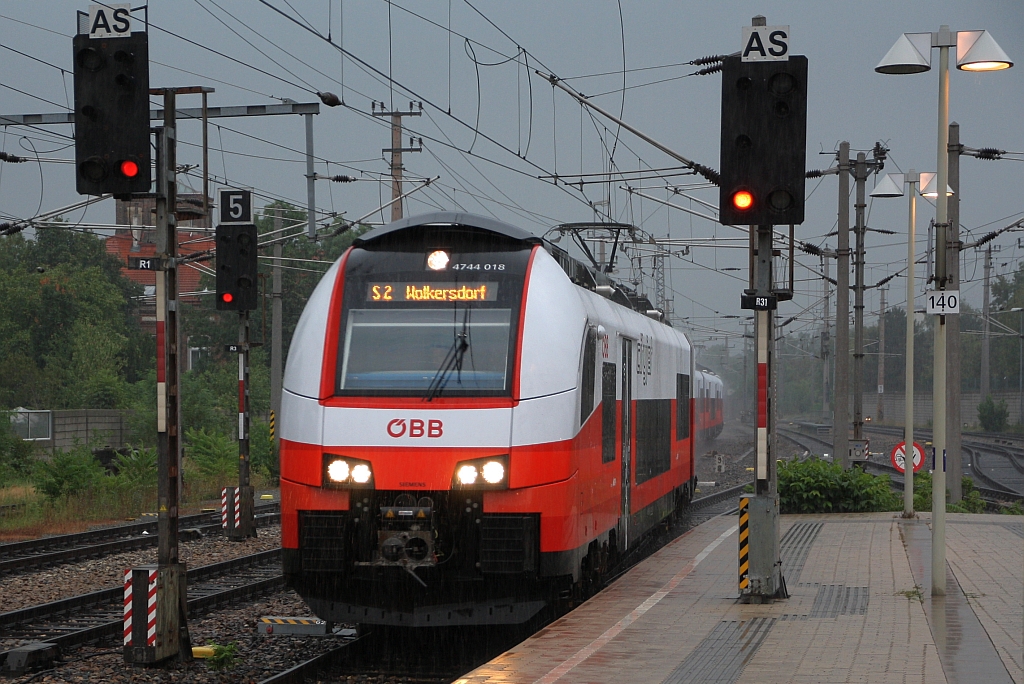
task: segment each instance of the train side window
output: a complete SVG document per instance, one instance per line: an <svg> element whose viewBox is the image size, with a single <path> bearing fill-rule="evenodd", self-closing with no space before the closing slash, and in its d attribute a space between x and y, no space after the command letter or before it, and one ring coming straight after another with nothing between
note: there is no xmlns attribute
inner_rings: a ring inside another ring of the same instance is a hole
<svg viewBox="0 0 1024 684"><path fill-rule="evenodd" d="M582 388L580 426L582 427L593 411L594 407L596 376L596 348L597 338L596 331L588 327L585 337L582 359L582 375L581 382Z"/></svg>
<svg viewBox="0 0 1024 684"><path fill-rule="evenodd" d="M683 374L676 374L676 439L681 440L689 438L690 434L690 376Z"/></svg>
<svg viewBox="0 0 1024 684"><path fill-rule="evenodd" d="M717 408L716 391L711 389L711 398L709 402L709 406L710 416L711 420L715 420L717 415Z"/></svg>
<svg viewBox="0 0 1024 684"><path fill-rule="evenodd" d="M602 463L608 463L616 460L616 420L617 416L616 393L617 372L615 364L605 362L602 367Z"/></svg>

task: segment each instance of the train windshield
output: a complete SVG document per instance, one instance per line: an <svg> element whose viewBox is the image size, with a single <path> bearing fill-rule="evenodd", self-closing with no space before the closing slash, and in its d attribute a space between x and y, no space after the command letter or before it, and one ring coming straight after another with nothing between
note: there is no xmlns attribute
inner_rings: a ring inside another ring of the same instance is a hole
<svg viewBox="0 0 1024 684"><path fill-rule="evenodd" d="M408 309L353 309L349 311L345 334L340 382L340 390L391 390L436 395L473 391L502 392L507 384L511 309L477 309L455 306L451 308Z"/></svg>
<svg viewBox="0 0 1024 684"><path fill-rule="evenodd" d="M531 246L469 230L425 226L414 228L354 249L347 258L339 336L336 393L341 396L398 396L426 398L458 396L510 396L522 293Z"/></svg>

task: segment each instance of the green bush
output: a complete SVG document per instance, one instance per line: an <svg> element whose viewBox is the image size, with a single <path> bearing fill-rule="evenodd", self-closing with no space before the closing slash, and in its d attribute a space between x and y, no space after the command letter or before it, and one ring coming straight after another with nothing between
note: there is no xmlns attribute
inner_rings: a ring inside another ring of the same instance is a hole
<svg viewBox="0 0 1024 684"><path fill-rule="evenodd" d="M186 453L196 466L201 476L207 479L228 482L237 480L238 466L238 442L226 435L201 428L197 430L189 429L186 433L187 446Z"/></svg>
<svg viewBox="0 0 1024 684"><path fill-rule="evenodd" d="M26 479L31 469L33 448L31 443L23 440L15 433L11 425L8 412L0 412L0 486L4 486L18 480Z"/></svg>
<svg viewBox="0 0 1024 684"><path fill-rule="evenodd" d="M1008 417L1008 409L1004 400L997 402L989 395L978 405L978 415L980 424L985 431L992 432L1001 432L1006 428Z"/></svg>
<svg viewBox="0 0 1024 684"><path fill-rule="evenodd" d="M889 477L871 475L857 468L844 471L840 464L827 462L815 457L803 461L797 460L778 463L778 488L782 513L815 513L866 512L900 510L901 506L900 496L891 489Z"/></svg>
<svg viewBox="0 0 1024 684"><path fill-rule="evenodd" d="M89 447L80 444L66 452L57 451L50 460L40 462L35 470L34 485L51 503L66 499L99 486L103 481L105 471L102 465L96 460Z"/></svg>
<svg viewBox="0 0 1024 684"><path fill-rule="evenodd" d="M945 493L947 501L946 508L947 512L972 513L983 513L985 509L985 503L976 489L974 481L966 476L961 478L963 498L959 503L949 503L949 492ZM916 512L932 512L932 474L923 471L914 474L914 508Z"/></svg>

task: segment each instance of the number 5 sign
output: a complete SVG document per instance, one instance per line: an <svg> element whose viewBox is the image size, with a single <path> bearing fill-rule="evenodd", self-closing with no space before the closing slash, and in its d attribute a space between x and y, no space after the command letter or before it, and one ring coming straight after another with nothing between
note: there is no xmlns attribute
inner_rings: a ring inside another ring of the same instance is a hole
<svg viewBox="0 0 1024 684"><path fill-rule="evenodd" d="M223 188L219 192L219 225L242 224L251 224L253 215L252 208L252 194L250 190L232 189Z"/></svg>

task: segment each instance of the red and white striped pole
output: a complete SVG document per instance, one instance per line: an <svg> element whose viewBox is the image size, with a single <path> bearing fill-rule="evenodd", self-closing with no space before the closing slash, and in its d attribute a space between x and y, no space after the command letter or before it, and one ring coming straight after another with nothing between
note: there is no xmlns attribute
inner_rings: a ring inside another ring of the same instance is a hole
<svg viewBox="0 0 1024 684"><path fill-rule="evenodd" d="M229 529L229 538L236 541L256 536L255 525L253 515L254 493L250 485L250 409L249 380L250 331L248 310L241 310L239 314L238 394L239 483L234 495L234 526Z"/></svg>
<svg viewBox="0 0 1024 684"><path fill-rule="evenodd" d="M757 482L756 493L767 493L769 476L769 343L770 327L769 323L770 311L762 310L756 312L757 388L757 423L756 446L756 467L755 474Z"/></svg>

